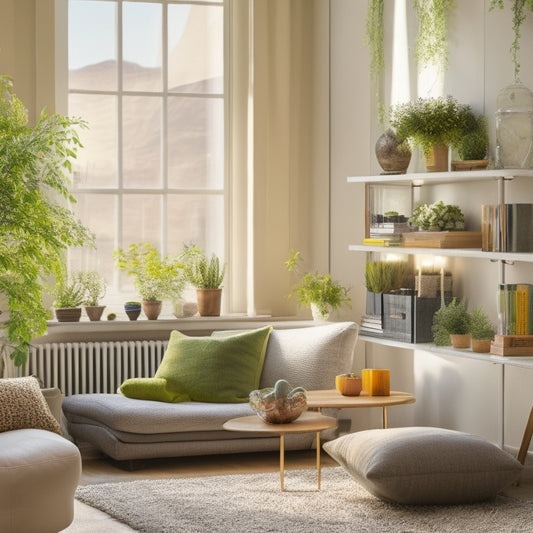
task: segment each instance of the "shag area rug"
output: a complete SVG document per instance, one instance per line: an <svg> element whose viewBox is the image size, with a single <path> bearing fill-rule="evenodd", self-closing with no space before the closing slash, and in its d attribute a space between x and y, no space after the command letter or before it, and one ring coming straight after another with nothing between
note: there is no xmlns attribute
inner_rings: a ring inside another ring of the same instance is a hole
<svg viewBox="0 0 533 533"><path fill-rule="evenodd" d="M344 533L351 532L366 533L479 532L488 533L533 532L533 503L502 496L485 503L460 506L403 506L384 502L371 495L359 485L341 467L322 468L322 488L318 492L316 482L316 470L290 470L285 472L285 492L280 492L279 473L248 474L154 480L142 480L81 486L77 489L76 498L106 513L142 533L220 533L235 532L242 533L261 532Z"/></svg>

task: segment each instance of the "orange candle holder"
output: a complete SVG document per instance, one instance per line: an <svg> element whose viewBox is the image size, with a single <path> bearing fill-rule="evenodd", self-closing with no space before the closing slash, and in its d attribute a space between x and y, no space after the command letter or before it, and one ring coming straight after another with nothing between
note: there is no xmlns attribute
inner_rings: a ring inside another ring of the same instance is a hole
<svg viewBox="0 0 533 533"><path fill-rule="evenodd" d="M364 393L370 396L390 396L390 370L386 369L363 369L361 373L362 375L362 388Z"/></svg>

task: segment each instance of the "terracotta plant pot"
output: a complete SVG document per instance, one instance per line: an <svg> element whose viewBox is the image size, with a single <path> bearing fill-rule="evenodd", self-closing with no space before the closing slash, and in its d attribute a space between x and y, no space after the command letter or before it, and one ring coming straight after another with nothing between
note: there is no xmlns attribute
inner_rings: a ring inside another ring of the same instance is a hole
<svg viewBox="0 0 533 533"><path fill-rule="evenodd" d="M430 154L425 158L426 172L448 172L448 147L444 145L438 145L433 147L432 148Z"/></svg>
<svg viewBox="0 0 533 533"><path fill-rule="evenodd" d="M201 316L220 316L222 289L197 289L197 297L198 311Z"/></svg>
<svg viewBox="0 0 533 533"><path fill-rule="evenodd" d="M56 317L59 322L76 322L80 321L82 310L81 306L74 308L56 308L55 311Z"/></svg>
<svg viewBox="0 0 533 533"><path fill-rule="evenodd" d="M489 339L473 339L472 337L471 342L471 347L473 352L482 353L488 353L490 352L491 344L491 340Z"/></svg>
<svg viewBox="0 0 533 533"><path fill-rule="evenodd" d="M335 385L340 394L344 396L359 396L361 392L362 388L362 377L353 376L350 374L343 374L335 376Z"/></svg>
<svg viewBox="0 0 533 533"><path fill-rule="evenodd" d="M105 306L85 306L85 310L88 317L89 317L90 321L98 321L100 320L102 315L105 308Z"/></svg>
<svg viewBox="0 0 533 533"><path fill-rule="evenodd" d="M470 348L471 340L471 334L450 334L450 338L453 348L463 349L466 348Z"/></svg>
<svg viewBox="0 0 533 533"><path fill-rule="evenodd" d="M148 301L144 300L142 303L142 307L144 312L146 316L149 320L157 320L157 319L161 312L162 306L162 301Z"/></svg>

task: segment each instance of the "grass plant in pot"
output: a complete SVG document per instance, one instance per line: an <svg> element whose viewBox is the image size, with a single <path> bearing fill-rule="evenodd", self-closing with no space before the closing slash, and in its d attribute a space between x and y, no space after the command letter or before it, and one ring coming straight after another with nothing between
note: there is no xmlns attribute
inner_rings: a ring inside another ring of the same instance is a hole
<svg viewBox="0 0 533 533"><path fill-rule="evenodd" d="M205 252L194 245L186 249L183 255L184 259L184 265L185 279L196 288L198 312L201 316L220 316L221 308L222 286L226 270L226 265L221 263L220 258L213 252L209 258Z"/></svg>
<svg viewBox="0 0 533 533"><path fill-rule="evenodd" d="M465 130L465 112L470 108L457 102L452 96L434 98L419 98L413 102L404 103L393 106L390 111L390 124L396 131L396 136L400 142L407 138L414 147L421 146L425 158L427 172L448 171L448 150L450 145L454 145L458 143Z"/></svg>
<svg viewBox="0 0 533 533"><path fill-rule="evenodd" d="M152 244L146 243L130 245L127 250L119 249L114 252L117 267L133 277L135 288L142 300L143 311L149 320L156 320L161 312L163 300L178 298L183 291L185 284L183 272L183 265L177 257L167 256L162 258L160 253Z"/></svg>
<svg viewBox="0 0 533 533"><path fill-rule="evenodd" d="M104 296L106 292L106 283L103 277L96 271L80 272L80 282L83 286L85 290L84 303L86 313L91 321L99 321L106 306L100 305L100 301Z"/></svg>
<svg viewBox="0 0 533 533"><path fill-rule="evenodd" d="M373 316L382 317L382 295L402 288L407 269L407 263L403 261L367 261L365 267L365 285L367 290L366 315Z"/></svg>
<svg viewBox="0 0 533 533"><path fill-rule="evenodd" d="M317 270L313 273L308 273L301 275L299 267L299 263L303 260L299 251L291 250L289 260L284 263L290 272L294 272L300 277L300 281L292 287L289 297L295 297L299 305L311 307L312 316L314 320L327 321L331 312L337 310L344 304L351 308L351 299L348 295L350 289L343 286L338 282L332 279L331 274L320 274Z"/></svg>
<svg viewBox="0 0 533 533"><path fill-rule="evenodd" d="M433 331L435 344L440 345L447 345L451 344L454 348L469 348L471 343L470 327L471 323L471 317L464 302L458 302L457 298L453 298L449 305L441 307L434 315L432 331Z"/></svg>
<svg viewBox="0 0 533 533"><path fill-rule="evenodd" d="M49 287L45 280L53 275L60 276L67 247L90 245L93 241L92 235L73 215L69 205L75 200L69 193L71 163L76 157L80 144L76 128L85 126L83 121L54 114L41 113L34 126L29 126L26 107L14 92L12 82L8 77L0 76L0 293L4 296L0 305L3 319L0 335L2 353L8 354L16 368L26 363L31 340L45 334L50 312L43 298Z"/></svg>
<svg viewBox="0 0 533 533"><path fill-rule="evenodd" d="M76 273L70 274L64 273L57 279L53 290L54 296L54 300L53 304L55 308L55 313L56 317L59 322L76 322L80 320L82 311L81 305L84 301L85 295L85 289L81 281L80 273Z"/></svg>
<svg viewBox="0 0 533 533"><path fill-rule="evenodd" d="M472 346L472 351L482 353L486 353L490 352L491 341L493 340L496 330L494 325L482 307L478 307L473 310L470 316L470 331L472 338L471 344Z"/></svg>

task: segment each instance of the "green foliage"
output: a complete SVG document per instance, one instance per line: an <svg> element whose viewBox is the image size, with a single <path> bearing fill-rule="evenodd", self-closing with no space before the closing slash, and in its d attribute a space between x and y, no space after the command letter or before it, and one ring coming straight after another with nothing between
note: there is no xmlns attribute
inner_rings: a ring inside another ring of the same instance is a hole
<svg viewBox="0 0 533 533"><path fill-rule="evenodd" d="M450 95L446 97L430 98L419 98L412 102L403 103L392 107L390 111L390 123L396 130L396 135L399 141L409 139L414 146L421 146L425 155L428 155L432 147L438 145L457 145L466 129L470 106L460 104Z"/></svg>
<svg viewBox="0 0 533 533"><path fill-rule="evenodd" d="M473 339L482 340L492 340L496 332L495 327L481 306L473 310L470 316L470 332Z"/></svg>
<svg viewBox="0 0 533 533"><path fill-rule="evenodd" d="M477 115L469 109L465 111L465 128L462 136L456 146L462 160L480 160L485 159L489 148L489 137L486 117L483 115Z"/></svg>
<svg viewBox="0 0 533 533"><path fill-rule="evenodd" d="M115 261L118 268L134 278L134 286L143 300L150 301L169 299L174 299L180 296L184 289L185 281L183 274L183 264L175 257L167 256L162 259L160 253L152 244L147 243L131 244L127 250L119 249L114 252Z"/></svg>
<svg viewBox="0 0 533 533"><path fill-rule="evenodd" d="M221 266L219 257L214 252L209 259L204 251L193 245L186 249L183 255L184 259L184 265L185 279L192 285L197 288L206 289L217 289L221 287L225 276L226 268L225 264Z"/></svg>
<svg viewBox="0 0 533 533"><path fill-rule="evenodd" d="M385 116L384 105L380 94L381 84L381 78L385 67L384 50L384 27L383 20L384 0L369 0L367 11L364 44L369 47L370 63L370 70L371 78L374 84L376 93L376 99L378 107L378 115L379 123L383 125Z"/></svg>
<svg viewBox="0 0 533 533"><path fill-rule="evenodd" d="M70 275L63 274L57 278L55 286L53 290L54 298L53 304L55 308L75 308L81 306L85 298L85 288L82 281L82 273L74 273Z"/></svg>
<svg viewBox="0 0 533 533"><path fill-rule="evenodd" d="M344 287L337 282L333 280L330 274L321 274L317 271L314 273L307 273L302 276L299 271L299 264L302 259L300 252L291 250L289 260L284 263L290 272L294 272L300 276L300 282L293 287L289 297L295 297L300 305L309 307L312 303L316 305L322 314L327 314L330 310L335 310L340 308L344 304L351 308L351 299L348 295L349 289Z"/></svg>
<svg viewBox="0 0 533 533"><path fill-rule="evenodd" d="M458 206L444 204L441 200L431 204L421 204L414 209L412 214L408 221L411 226L417 226L422 229L428 231L443 231L464 230L464 215Z"/></svg>
<svg viewBox="0 0 533 533"><path fill-rule="evenodd" d="M44 305L42 294L46 287L43 280L50 275L61 275L65 253L68 247L92 244L92 235L72 214L68 204L75 201L68 191L72 159L76 158L80 143L76 128L86 126L83 121L55 114L50 116L43 111L34 127L28 126L27 114L24 105L14 94L11 80L5 76L0 76L0 290L6 297L10 317L4 324L7 341L13 350L11 356L16 366L23 365L27 358L29 344L32 339L45 333L49 312Z"/></svg>
<svg viewBox="0 0 533 533"><path fill-rule="evenodd" d="M515 82L519 80L519 75L521 66L518 58L520 49L521 27L526 17L525 8L526 8L533 12L533 0L511 0L512 2L513 22L512 20L514 38L510 48L514 69ZM489 8L489 12L493 10L497 7L500 9L504 9L504 0L491 0Z"/></svg>
<svg viewBox="0 0 533 533"><path fill-rule="evenodd" d="M99 272L95 271L86 271L79 274L80 282L85 289L84 304L88 306L98 306L101 298L103 298L106 292L106 282Z"/></svg>
<svg viewBox="0 0 533 533"><path fill-rule="evenodd" d="M435 344L442 345L441 343L444 339L445 335L468 334L470 331L471 320L465 304L462 302L458 303L455 297L450 304L442 307L434 314L432 330Z"/></svg>
<svg viewBox="0 0 533 533"><path fill-rule="evenodd" d="M423 65L427 65L432 64L446 70L448 63L447 24L447 16L454 5L454 0L414 0L414 7L418 21L418 32L417 32L415 53L418 64Z"/></svg>
<svg viewBox="0 0 533 533"><path fill-rule="evenodd" d="M376 261L372 262L368 261L365 266L365 285L368 291L376 293L388 293L402 288L405 275L407 271L407 263L402 261Z"/></svg>

